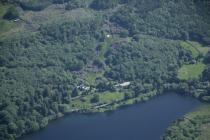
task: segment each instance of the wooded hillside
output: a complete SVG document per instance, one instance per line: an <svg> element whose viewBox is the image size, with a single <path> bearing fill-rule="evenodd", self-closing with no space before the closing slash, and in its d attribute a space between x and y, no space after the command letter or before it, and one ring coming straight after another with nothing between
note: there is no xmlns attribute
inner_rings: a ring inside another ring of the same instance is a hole
<svg viewBox="0 0 210 140"><path fill-rule="evenodd" d="M125 105L127 100L132 101L132 103L139 101L145 101L152 96L163 93L165 91L177 91L178 93L190 95L207 102L210 102L210 60L209 46L210 44L210 6L205 1L181 0L62 0L5 0L0 2L0 139L5 140L12 140L23 135L40 129L46 126L48 122L61 116L64 114L76 111L87 112L95 112L100 111L100 106L106 110L110 109L109 107ZM193 72L189 70L192 66L196 68L194 72L196 76L191 76ZM126 86L118 86L125 82L130 83Z"/></svg>

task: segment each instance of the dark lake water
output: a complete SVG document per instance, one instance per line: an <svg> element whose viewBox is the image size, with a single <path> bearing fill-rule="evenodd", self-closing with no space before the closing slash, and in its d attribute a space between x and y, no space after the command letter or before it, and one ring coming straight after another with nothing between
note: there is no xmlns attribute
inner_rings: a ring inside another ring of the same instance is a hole
<svg viewBox="0 0 210 140"><path fill-rule="evenodd" d="M175 120L181 117L188 112L192 111L196 108L202 104L193 98L180 96L172 93L168 93L157 97L145 103L141 103L128 107L117 110L112 113L100 113L92 115L75 114L62 118L50 123L47 128L35 133L26 136L21 138L20 140L159 140L161 136L164 132L167 127Z"/></svg>

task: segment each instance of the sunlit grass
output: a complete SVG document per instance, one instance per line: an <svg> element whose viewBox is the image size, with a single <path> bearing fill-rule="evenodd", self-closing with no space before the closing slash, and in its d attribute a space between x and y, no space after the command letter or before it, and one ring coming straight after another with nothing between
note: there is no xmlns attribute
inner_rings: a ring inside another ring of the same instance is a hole
<svg viewBox="0 0 210 140"><path fill-rule="evenodd" d="M193 45L191 46L198 50L201 54L206 55L210 49L209 47L205 47L200 44L200 43L192 41L188 41L188 45L189 44Z"/></svg>
<svg viewBox="0 0 210 140"><path fill-rule="evenodd" d="M101 102L110 103L108 102L118 101L124 99L124 93L120 92L105 92L107 93L100 94L100 95Z"/></svg>
<svg viewBox="0 0 210 140"><path fill-rule="evenodd" d="M6 12L9 6L8 4L6 5L0 4L0 18L2 18Z"/></svg>
<svg viewBox="0 0 210 140"><path fill-rule="evenodd" d="M202 73L204 70L206 66L206 65L201 63L199 64L195 64L183 65L179 71L178 72L178 78L182 80L186 80L199 78L199 77Z"/></svg>
<svg viewBox="0 0 210 140"><path fill-rule="evenodd" d="M94 85L95 83L96 78L101 77L103 77L103 72L98 72L96 73L88 73L85 78L85 79L90 85Z"/></svg>
<svg viewBox="0 0 210 140"><path fill-rule="evenodd" d="M181 43L180 43L182 47L186 50L190 51L193 57L196 58L201 54L205 56L210 49L209 47L205 47L200 44L200 43L192 41L181 41Z"/></svg>

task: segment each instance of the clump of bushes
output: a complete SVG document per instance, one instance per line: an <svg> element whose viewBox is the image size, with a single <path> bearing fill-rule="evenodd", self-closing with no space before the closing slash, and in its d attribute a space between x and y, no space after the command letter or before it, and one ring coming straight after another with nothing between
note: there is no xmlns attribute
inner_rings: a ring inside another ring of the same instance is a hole
<svg viewBox="0 0 210 140"><path fill-rule="evenodd" d="M117 6L118 2L119 4L118 0L95 0L91 3L90 7L96 10L102 10L106 9L113 8L116 6Z"/></svg>
<svg viewBox="0 0 210 140"><path fill-rule="evenodd" d="M209 64L210 64L210 50L204 58L204 63Z"/></svg>
<svg viewBox="0 0 210 140"><path fill-rule="evenodd" d="M18 8L16 8L13 6L9 8L3 17L5 19L10 20L17 19L19 17L19 13L17 9Z"/></svg>
<svg viewBox="0 0 210 140"><path fill-rule="evenodd" d="M50 0L26 0L28 1L24 1L20 2L20 5L23 10L29 10L36 11L40 11L44 9L50 5L51 3L52 5L52 1Z"/></svg>
<svg viewBox="0 0 210 140"><path fill-rule="evenodd" d="M72 0L53 0L53 3L56 4L62 4L70 1Z"/></svg>
<svg viewBox="0 0 210 140"><path fill-rule="evenodd" d="M70 0L67 4L65 8L67 10L72 10L77 8L81 8L86 6L86 3L80 0Z"/></svg>
<svg viewBox="0 0 210 140"><path fill-rule="evenodd" d="M100 100L100 96L97 94L95 94L91 100L91 103L98 103Z"/></svg>

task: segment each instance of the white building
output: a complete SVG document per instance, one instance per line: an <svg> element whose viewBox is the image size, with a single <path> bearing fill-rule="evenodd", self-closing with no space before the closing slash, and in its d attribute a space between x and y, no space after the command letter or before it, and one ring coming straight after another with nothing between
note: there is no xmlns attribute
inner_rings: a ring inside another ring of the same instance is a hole
<svg viewBox="0 0 210 140"><path fill-rule="evenodd" d="M106 37L109 38L112 36L108 34L107 33Z"/></svg>
<svg viewBox="0 0 210 140"><path fill-rule="evenodd" d="M130 82L125 82L120 84L114 85L117 87L122 86L120 87L125 87L130 85L132 83Z"/></svg>

